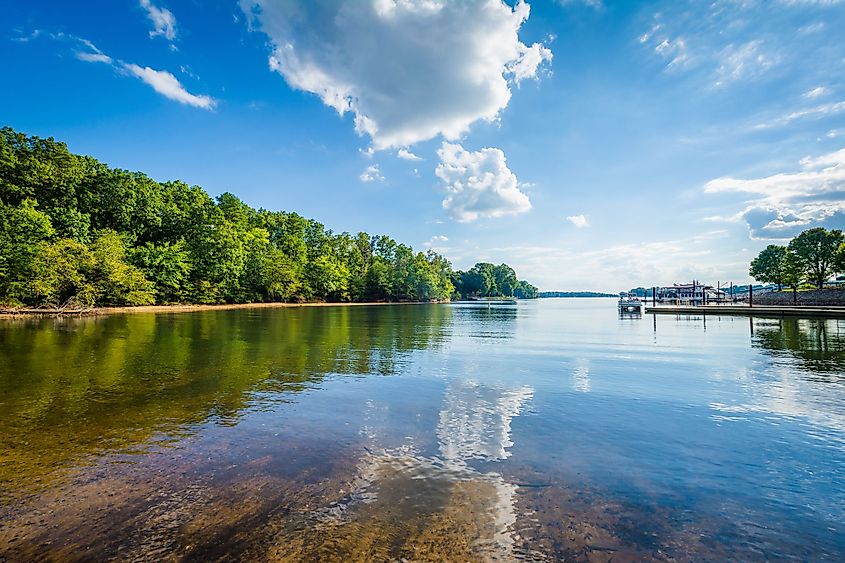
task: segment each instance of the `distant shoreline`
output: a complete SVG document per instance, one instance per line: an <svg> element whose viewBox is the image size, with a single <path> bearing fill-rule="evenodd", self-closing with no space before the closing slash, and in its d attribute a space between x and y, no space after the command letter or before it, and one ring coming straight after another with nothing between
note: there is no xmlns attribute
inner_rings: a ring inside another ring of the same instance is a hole
<svg viewBox="0 0 845 563"><path fill-rule="evenodd" d="M620 294L614 294L601 292L579 291L573 292L551 291L537 293L539 298L618 298Z"/></svg>
<svg viewBox="0 0 845 563"><path fill-rule="evenodd" d="M0 319L6 319L26 317L59 317L82 316L98 316L118 314L177 313L223 310L277 308L320 307L377 306L442 304L447 302L441 301L418 302L414 301L405 301L401 302L344 302L340 303L320 302L289 303L285 302L267 302L228 304L184 304L162 305L99 307L78 310L38 309L10 309L0 310Z"/></svg>

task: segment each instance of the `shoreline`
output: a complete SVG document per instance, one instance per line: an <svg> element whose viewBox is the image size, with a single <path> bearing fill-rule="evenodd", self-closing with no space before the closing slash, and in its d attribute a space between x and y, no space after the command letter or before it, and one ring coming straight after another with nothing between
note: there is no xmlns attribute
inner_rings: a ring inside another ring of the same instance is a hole
<svg viewBox="0 0 845 563"><path fill-rule="evenodd" d="M78 310L34 309L23 308L18 310L10 309L0 310L0 319L44 317L67 317L100 316L119 314L172 313L183 313L204 311L246 309L317 307L379 306L404 305L423 305L448 303L439 301L421 302L408 301L406 302L307 302L301 303L269 302L226 304L188 304L100 307Z"/></svg>
<svg viewBox="0 0 845 563"><path fill-rule="evenodd" d="M756 305L751 306L747 305L716 305L682 306L669 305L645 306L645 314L671 314L732 315L758 317L808 317L845 318L845 307L839 306L816 306Z"/></svg>

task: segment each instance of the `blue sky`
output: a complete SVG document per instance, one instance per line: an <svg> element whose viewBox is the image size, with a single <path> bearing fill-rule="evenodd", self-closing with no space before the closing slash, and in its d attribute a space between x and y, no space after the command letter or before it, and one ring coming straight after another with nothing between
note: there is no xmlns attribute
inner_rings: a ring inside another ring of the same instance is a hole
<svg viewBox="0 0 845 563"><path fill-rule="evenodd" d="M158 180L183 179L216 195L229 190L253 206L296 211L339 231L385 233L419 248L434 247L463 269L480 260L508 263L543 289L618 289L686 281L747 281L747 264L760 248L813 226L845 228L845 2L834 0L741 0L677 1L547 0L519 3L491 0L363 0L343 4L326 0L124 0L64 2L33 1L2 3L0 121L23 132L65 140L74 152L89 154L113 166L144 171Z"/></svg>

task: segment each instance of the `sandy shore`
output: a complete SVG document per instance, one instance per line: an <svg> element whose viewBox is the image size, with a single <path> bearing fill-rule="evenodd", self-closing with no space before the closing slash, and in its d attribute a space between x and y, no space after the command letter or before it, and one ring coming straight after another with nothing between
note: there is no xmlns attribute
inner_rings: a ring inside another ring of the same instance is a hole
<svg viewBox="0 0 845 563"><path fill-rule="evenodd" d="M27 316L82 316L120 314L160 313L177 313L218 310L271 308L322 307L370 306L415 305L429 304L433 302L353 302L338 303L318 302L294 303L273 302L269 303L213 304L191 304L157 305L126 307L102 307L80 310L30 309L25 308L0 310L0 319Z"/></svg>

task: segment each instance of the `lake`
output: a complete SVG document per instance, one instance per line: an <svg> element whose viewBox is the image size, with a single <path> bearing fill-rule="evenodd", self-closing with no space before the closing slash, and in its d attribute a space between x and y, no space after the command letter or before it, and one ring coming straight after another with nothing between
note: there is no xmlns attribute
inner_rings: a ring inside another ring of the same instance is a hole
<svg viewBox="0 0 845 563"><path fill-rule="evenodd" d="M845 320L680 316L620 317L612 299L547 299L510 305L416 305L258 309L77 318L0 320L0 560L131 560L422 561L778 559L845 560Z"/></svg>

